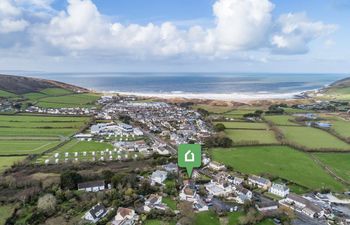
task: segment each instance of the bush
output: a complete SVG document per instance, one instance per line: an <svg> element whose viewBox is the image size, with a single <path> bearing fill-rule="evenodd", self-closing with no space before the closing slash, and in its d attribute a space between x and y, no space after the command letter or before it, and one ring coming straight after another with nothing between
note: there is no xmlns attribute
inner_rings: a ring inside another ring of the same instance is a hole
<svg viewBox="0 0 350 225"><path fill-rule="evenodd" d="M73 171L66 171L61 174L61 188L64 189L77 189L77 184L82 181L82 179L81 175Z"/></svg>
<svg viewBox="0 0 350 225"><path fill-rule="evenodd" d="M54 196L51 194L47 194L42 197L39 198L37 206L38 210L48 215L52 215L54 212L56 208L57 202L55 196Z"/></svg>
<svg viewBox="0 0 350 225"><path fill-rule="evenodd" d="M221 132L225 130L226 128L224 124L220 123L219 123L214 126L214 130L217 132Z"/></svg>

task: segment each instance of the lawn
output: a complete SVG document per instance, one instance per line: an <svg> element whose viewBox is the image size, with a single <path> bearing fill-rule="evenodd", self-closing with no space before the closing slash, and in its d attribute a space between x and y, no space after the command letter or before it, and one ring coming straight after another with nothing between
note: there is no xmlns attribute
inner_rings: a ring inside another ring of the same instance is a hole
<svg viewBox="0 0 350 225"><path fill-rule="evenodd" d="M232 107L224 106L215 106L203 104L197 104L199 105L194 105L192 108L196 109L201 108L208 111L208 112L218 114L224 113L229 111L233 108Z"/></svg>
<svg viewBox="0 0 350 225"><path fill-rule="evenodd" d="M267 124L263 123L247 122L215 122L215 124L220 123L224 124L224 126L228 129L259 129L266 130L268 128Z"/></svg>
<svg viewBox="0 0 350 225"><path fill-rule="evenodd" d="M221 148L212 149L211 153L214 160L231 166L237 171L248 174L258 174L268 173L272 175L281 177L282 178L312 189L319 189L323 187L328 187L336 191L344 191L344 186L335 180L329 175L309 157L306 153L300 152L285 146L262 146L260 147L240 147L228 149L219 149Z"/></svg>
<svg viewBox="0 0 350 225"><path fill-rule="evenodd" d="M325 131L318 129L310 127L300 127L287 126L283 127L279 127L284 134L287 140L308 148L317 150L320 149L345 150L350 150L350 145L342 141L330 134Z"/></svg>
<svg viewBox="0 0 350 225"><path fill-rule="evenodd" d="M57 141L53 141L33 140L0 140L0 155L22 154L36 154L41 153L57 145L61 142Z"/></svg>
<svg viewBox="0 0 350 225"><path fill-rule="evenodd" d="M334 172L339 176L346 180L350 183L350 154L346 153L315 153L314 155L319 159L326 165Z"/></svg>
<svg viewBox="0 0 350 225"><path fill-rule="evenodd" d="M300 126L297 124L289 121L294 119L294 117L293 116L285 115L274 115L272 116L266 116L264 117L266 120L271 122L275 124L276 125L285 125L296 126Z"/></svg>
<svg viewBox="0 0 350 225"><path fill-rule="evenodd" d="M239 223L239 217L243 216L243 213L241 212L231 212L233 213L229 213L228 216L228 225L238 225Z"/></svg>
<svg viewBox="0 0 350 225"><path fill-rule="evenodd" d="M71 94L71 95L48 97L40 99L38 103L37 102L37 106L45 108L55 108L68 107L66 108L82 107L87 108L95 106L94 103L99 99L99 95L93 94Z"/></svg>
<svg viewBox="0 0 350 225"><path fill-rule="evenodd" d="M278 143L273 132L272 131L260 130L237 130L227 129L226 128L225 133L228 137L232 139L235 144L249 144L254 142L254 144L273 144Z"/></svg>
<svg viewBox="0 0 350 225"><path fill-rule="evenodd" d="M6 221L9 217L11 217L12 214L14 210L14 207L10 205L2 205L4 206L0 206L0 225L4 225Z"/></svg>
<svg viewBox="0 0 350 225"><path fill-rule="evenodd" d="M24 157L19 157L15 156L17 157L0 157L0 172L2 172L6 169L10 167L15 163L23 160L24 159L26 158Z"/></svg>
<svg viewBox="0 0 350 225"><path fill-rule="evenodd" d="M163 199L163 203L165 203L170 209L175 210L177 209L177 202L171 198L169 197L164 197Z"/></svg>
<svg viewBox="0 0 350 225"><path fill-rule="evenodd" d="M174 225L177 223L175 222L169 222L161 220L155 220L151 219L153 220L146 220L144 224L147 225Z"/></svg>
<svg viewBox="0 0 350 225"><path fill-rule="evenodd" d="M204 212L196 213L195 216L195 220L194 224L197 225L203 225L207 224L214 225L220 225L220 222L218 217L215 213L211 211L206 211L208 212Z"/></svg>

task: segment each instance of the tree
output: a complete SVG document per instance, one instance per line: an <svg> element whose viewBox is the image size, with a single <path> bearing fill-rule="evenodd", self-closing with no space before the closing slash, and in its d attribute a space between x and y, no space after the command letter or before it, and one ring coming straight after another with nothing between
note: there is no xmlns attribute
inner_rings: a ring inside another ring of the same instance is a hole
<svg viewBox="0 0 350 225"><path fill-rule="evenodd" d="M56 208L57 202L55 196L54 196L51 194L47 194L42 197L40 197L37 204L37 208L42 212L48 215L52 215L54 212Z"/></svg>
<svg viewBox="0 0 350 225"><path fill-rule="evenodd" d="M229 138L225 136L221 135L215 135L210 137L205 140L205 144L208 148L215 147L222 147L227 148L232 146L233 145L233 141Z"/></svg>
<svg viewBox="0 0 350 225"><path fill-rule="evenodd" d="M225 130L226 128L224 124L220 123L219 123L214 126L214 130L217 132L221 132Z"/></svg>
<svg viewBox="0 0 350 225"><path fill-rule="evenodd" d="M209 116L210 113L206 110L201 108L198 108L197 111L199 113L203 116L205 117Z"/></svg>
<svg viewBox="0 0 350 225"><path fill-rule="evenodd" d="M64 189L77 189L77 184L82 181L82 179L81 175L76 172L72 171L66 171L61 174L61 188Z"/></svg>

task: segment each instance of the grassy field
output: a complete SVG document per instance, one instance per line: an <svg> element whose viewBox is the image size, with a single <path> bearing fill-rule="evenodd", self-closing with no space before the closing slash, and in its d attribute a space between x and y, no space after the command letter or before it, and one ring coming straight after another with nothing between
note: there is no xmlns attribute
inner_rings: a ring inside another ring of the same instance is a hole
<svg viewBox="0 0 350 225"><path fill-rule="evenodd" d="M214 160L231 166L238 171L249 174L255 174L268 173L285 179L309 188L312 189L319 189L322 187L328 187L336 191L344 191L344 186L335 180L320 167L305 153L300 152L288 147L278 146L265 146L263 147L241 147L229 149L212 149L211 153Z"/></svg>
<svg viewBox="0 0 350 225"><path fill-rule="evenodd" d="M334 172L339 176L345 180L349 181L350 183L350 154L325 153L315 153L314 155L319 159L326 165Z"/></svg>
<svg viewBox="0 0 350 225"><path fill-rule="evenodd" d="M308 127L296 127L288 126L282 127L282 126L278 128L280 128L284 134L287 140L312 149L319 149L324 148L331 149L346 150L350 150L350 145L338 139L325 131L319 129Z"/></svg>
<svg viewBox="0 0 350 225"><path fill-rule="evenodd" d="M342 88L332 89L326 92L321 98L329 99L346 100L350 100L350 87L345 87L347 88Z"/></svg>
<svg viewBox="0 0 350 225"><path fill-rule="evenodd" d="M16 97L16 94L1 90L0 91L0 97L8 98L9 97Z"/></svg>
<svg viewBox="0 0 350 225"><path fill-rule="evenodd" d="M350 138L350 121L340 120L341 119L337 120L331 121L332 127L332 129L338 133L340 135L346 138Z"/></svg>
<svg viewBox="0 0 350 225"><path fill-rule="evenodd" d="M0 140L0 155L22 154L38 154L43 152L57 145L61 142L57 141L53 141L35 140L15 140L17 141L11 140Z"/></svg>
<svg viewBox="0 0 350 225"><path fill-rule="evenodd" d="M202 104L197 104L199 105L195 105L191 108L196 109L201 108L208 111L208 112L213 113L219 114L227 112L233 109L231 108L233 107L223 106L214 106Z"/></svg>
<svg viewBox="0 0 350 225"><path fill-rule="evenodd" d="M194 224L197 225L202 225L206 224L215 225L220 225L220 222L218 217L215 213L211 211L206 211L208 212L202 212L195 214L195 220Z"/></svg>
<svg viewBox="0 0 350 225"><path fill-rule="evenodd" d="M226 135L233 140L233 142L237 144L241 143L250 142L256 141L260 144L271 144L278 143L273 132L272 131L260 130L238 130L226 129L225 132Z"/></svg>
<svg viewBox="0 0 350 225"><path fill-rule="evenodd" d="M144 224L147 225L175 225L176 223L175 221L171 222L164 221L160 220L146 220Z"/></svg>
<svg viewBox="0 0 350 225"><path fill-rule="evenodd" d="M87 117L69 117L49 116L42 116L44 115L36 116L27 116L23 115L19 116L8 116L0 115L0 124L2 121L9 122L20 122L24 123L39 122L85 122L89 120L89 118Z"/></svg>
<svg viewBox="0 0 350 225"><path fill-rule="evenodd" d="M57 108L68 107L66 108L81 107L88 108L94 106L94 102L98 100L100 96L93 94L72 94L70 95L60 96L41 98L39 101L36 105L40 107L47 108Z"/></svg>
<svg viewBox="0 0 350 225"><path fill-rule="evenodd" d="M11 166L15 163L23 160L24 159L26 158L24 157L19 157L15 156L17 157L0 157L0 172L4 172L2 171L5 170L5 169L10 167Z"/></svg>
<svg viewBox="0 0 350 225"><path fill-rule="evenodd" d="M33 100L37 100L41 98L47 97L48 96L42 93L28 93L23 95L26 99Z"/></svg>
<svg viewBox="0 0 350 225"><path fill-rule="evenodd" d="M69 129L63 128L48 129L44 128L0 128L0 136L5 137L52 137L69 136L75 133L77 129L67 128Z"/></svg>
<svg viewBox="0 0 350 225"><path fill-rule="evenodd" d="M12 214L14 210L14 207L10 205L3 205L1 206L0 207L0 225L4 225L6 221L6 219L10 217Z"/></svg>
<svg viewBox="0 0 350 225"><path fill-rule="evenodd" d="M276 125L286 125L295 126L299 126L298 124L288 121L295 118L293 116L285 115L275 115L273 116L266 116L264 117L266 120L271 122L275 124Z"/></svg>
<svg viewBox="0 0 350 225"><path fill-rule="evenodd" d="M224 126L228 129L257 129L266 130L268 128L267 124L263 123L245 122L215 122L215 124L220 123L224 124Z"/></svg>
<svg viewBox="0 0 350 225"><path fill-rule="evenodd" d="M74 93L72 91L60 88L48 88L46 89L40 91L40 92L46 95L55 96L66 95Z"/></svg>

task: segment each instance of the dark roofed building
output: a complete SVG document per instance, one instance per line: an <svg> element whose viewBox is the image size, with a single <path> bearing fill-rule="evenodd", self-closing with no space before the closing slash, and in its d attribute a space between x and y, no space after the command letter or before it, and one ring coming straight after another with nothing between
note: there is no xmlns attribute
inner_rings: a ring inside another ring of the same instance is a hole
<svg viewBox="0 0 350 225"><path fill-rule="evenodd" d="M101 191L105 189L105 182L102 180L98 181L93 181L81 183L78 184L78 190L81 190L89 192L96 192Z"/></svg>
<svg viewBox="0 0 350 225"><path fill-rule="evenodd" d="M99 221L102 218L108 213L108 210L100 203L93 207L87 212L85 213L84 218L86 220L90 222L95 223Z"/></svg>

